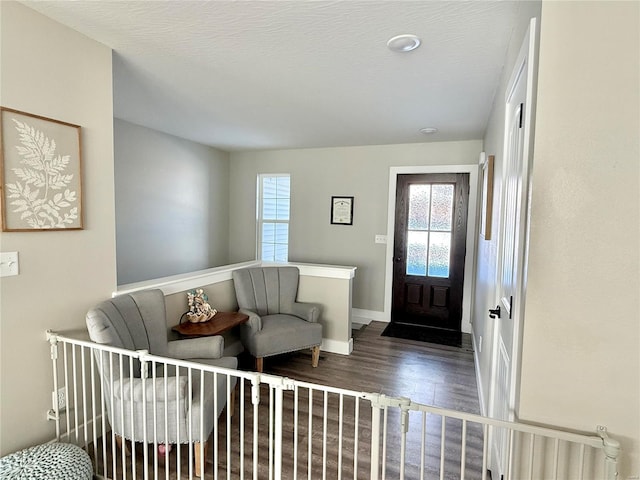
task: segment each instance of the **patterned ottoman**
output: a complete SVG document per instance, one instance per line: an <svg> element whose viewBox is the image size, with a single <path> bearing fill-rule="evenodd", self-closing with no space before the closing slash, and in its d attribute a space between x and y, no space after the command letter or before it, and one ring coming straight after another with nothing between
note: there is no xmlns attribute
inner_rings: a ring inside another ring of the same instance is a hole
<svg viewBox="0 0 640 480"><path fill-rule="evenodd" d="M92 464L89 456L84 450L77 446L65 443L52 443L31 447L0 458L0 479L15 480L91 480L93 476Z"/></svg>

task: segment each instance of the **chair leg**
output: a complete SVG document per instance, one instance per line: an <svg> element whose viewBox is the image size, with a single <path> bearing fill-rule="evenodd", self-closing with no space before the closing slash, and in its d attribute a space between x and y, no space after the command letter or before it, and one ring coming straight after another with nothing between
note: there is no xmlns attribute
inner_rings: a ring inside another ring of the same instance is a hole
<svg viewBox="0 0 640 480"><path fill-rule="evenodd" d="M129 450L127 446L126 441L123 437L119 435L115 435L115 439L118 449L123 450L126 456L130 456L131 452Z"/></svg>
<svg viewBox="0 0 640 480"><path fill-rule="evenodd" d="M256 370L258 373L262 373L263 371L263 357L258 358L257 356L256 361Z"/></svg>
<svg viewBox="0 0 640 480"><path fill-rule="evenodd" d="M316 346L311 348L312 352L312 367L316 368L318 365L319 361L320 347Z"/></svg>
<svg viewBox="0 0 640 480"><path fill-rule="evenodd" d="M194 446L195 454L195 475L198 477L202 477L202 467L205 460L206 453L208 445L207 440L202 444L199 442L195 442ZM201 444L203 448L204 455L201 454Z"/></svg>

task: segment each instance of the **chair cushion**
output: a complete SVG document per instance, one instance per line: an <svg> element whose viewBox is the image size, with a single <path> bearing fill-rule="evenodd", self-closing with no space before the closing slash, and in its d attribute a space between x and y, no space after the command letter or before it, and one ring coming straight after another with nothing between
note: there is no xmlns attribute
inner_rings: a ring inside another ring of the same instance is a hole
<svg viewBox="0 0 640 480"><path fill-rule="evenodd" d="M191 392L191 396L181 396L168 389L168 395L160 393L161 398L168 398L168 402L158 401L154 409L152 401L146 408L146 418L143 414L142 402L131 402L127 400L117 403L109 419L117 434L129 440L142 441L144 437L145 425L147 438L152 439L156 434L158 443L189 443L208 438L212 431L214 423L227 403L227 385L229 384L230 391L234 389L238 378L233 372L212 374L206 371L202 377L200 369L193 369L189 378L186 367L180 367L180 385L185 385L184 393ZM237 359L233 357L223 357L216 359L192 359L196 362L231 369L237 369ZM160 390L164 388L163 372L158 369L156 384ZM176 372L171 366L167 370L168 379L175 378ZM169 380L169 388L174 389L177 383ZM146 399L153 398L152 388L150 388ZM203 377L205 393L201 394ZM176 419L176 411L182 413ZM165 413L168 421L165 427ZM191 405L191 413L187 413ZM148 380L149 388L152 382ZM191 425L189 429L189 418Z"/></svg>
<svg viewBox="0 0 640 480"><path fill-rule="evenodd" d="M97 343L124 348L131 350L148 350L154 355L167 356L166 314L165 310L164 295L160 289L154 289L120 295L102 302L87 312L86 321L91 340Z"/></svg>
<svg viewBox="0 0 640 480"><path fill-rule="evenodd" d="M218 367L230 369L237 369L238 361L236 357L222 357L217 359L205 358L199 358L189 359L192 361Z"/></svg>
<svg viewBox="0 0 640 480"><path fill-rule="evenodd" d="M116 399L134 400L136 402L140 402L144 400L149 403L170 401L175 400L176 396L183 398L186 396L187 384L188 380L185 376L178 378L173 376L167 378L159 377L155 379L147 379L143 382L142 378L124 378L120 381L114 382L113 393Z"/></svg>
<svg viewBox="0 0 640 480"><path fill-rule="evenodd" d="M322 342L322 325L318 323L311 323L291 315L280 314L263 316L262 319L263 329L255 334L253 337L247 339L248 343L247 347L251 354L258 358L270 356L320 345Z"/></svg>
<svg viewBox="0 0 640 480"><path fill-rule="evenodd" d="M251 310L262 316L283 313L292 313L292 305L296 299L298 287L299 271L296 267L267 267L265 268L253 268L236 270L232 273L238 304L241 309Z"/></svg>

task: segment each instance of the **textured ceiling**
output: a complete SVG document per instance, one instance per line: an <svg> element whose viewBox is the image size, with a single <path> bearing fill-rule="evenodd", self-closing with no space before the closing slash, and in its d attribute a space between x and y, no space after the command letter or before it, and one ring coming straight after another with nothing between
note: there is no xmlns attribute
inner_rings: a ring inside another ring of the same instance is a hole
<svg viewBox="0 0 640 480"><path fill-rule="evenodd" d="M26 1L22 3L114 49L114 113L116 117L195 141L229 150L386 144L482 138L513 26L517 21L521 2L515 1L208 1ZM386 40L403 32L417 34L424 42L417 51L401 54L386 49ZM426 137L418 129L429 126L437 127L440 132Z"/></svg>

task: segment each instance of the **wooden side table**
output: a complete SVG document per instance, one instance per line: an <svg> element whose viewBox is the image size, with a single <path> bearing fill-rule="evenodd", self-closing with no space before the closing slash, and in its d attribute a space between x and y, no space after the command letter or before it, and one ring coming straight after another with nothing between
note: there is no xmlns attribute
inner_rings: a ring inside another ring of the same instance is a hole
<svg viewBox="0 0 640 480"><path fill-rule="evenodd" d="M205 322L197 323L192 323L188 321L172 327L172 330L186 337L199 337L219 335L231 329L248 321L249 317L245 314L237 312L218 312L213 318Z"/></svg>

